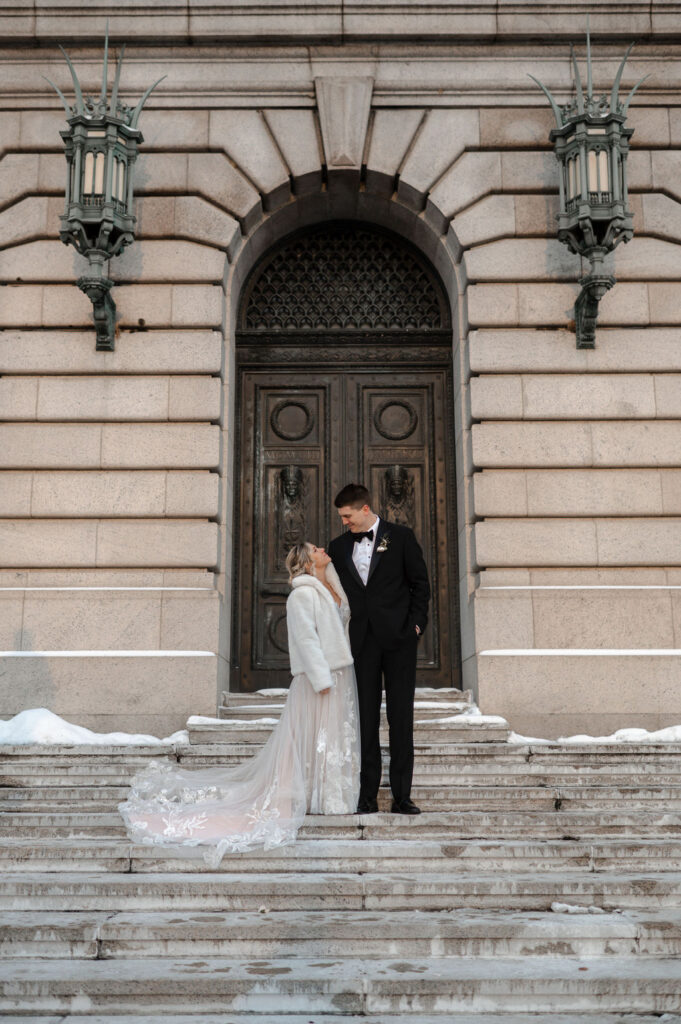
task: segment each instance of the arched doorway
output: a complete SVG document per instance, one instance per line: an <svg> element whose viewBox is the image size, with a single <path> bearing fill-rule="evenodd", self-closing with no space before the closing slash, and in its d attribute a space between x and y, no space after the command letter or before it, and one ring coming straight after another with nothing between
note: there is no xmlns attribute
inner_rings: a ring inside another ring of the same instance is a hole
<svg viewBox="0 0 681 1024"><path fill-rule="evenodd" d="M284 561L290 543L305 536L324 544L340 531L332 497L349 480L365 482L372 492L375 509L386 518L413 526L423 546L433 585L432 620L420 646L418 680L419 686L457 686L460 678L456 512L451 367L452 332L447 297L436 272L418 250L398 236L365 223L344 221L324 224L290 235L268 251L252 271L242 291L236 340L237 400L234 620L232 690L248 691L289 684L285 605L288 590Z"/></svg>

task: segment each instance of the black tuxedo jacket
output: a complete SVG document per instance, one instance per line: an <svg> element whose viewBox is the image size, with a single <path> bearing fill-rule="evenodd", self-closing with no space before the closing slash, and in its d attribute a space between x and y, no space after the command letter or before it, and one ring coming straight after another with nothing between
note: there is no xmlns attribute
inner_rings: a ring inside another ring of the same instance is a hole
<svg viewBox="0 0 681 1024"><path fill-rule="evenodd" d="M350 531L334 539L327 549L348 598L351 612L350 639L353 657L359 652L369 626L383 648L389 650L396 650L415 634L416 625L423 632L426 626L430 591L427 570L421 549L412 530L408 527L391 523L380 519L366 586L362 582L353 561L354 536Z"/></svg>

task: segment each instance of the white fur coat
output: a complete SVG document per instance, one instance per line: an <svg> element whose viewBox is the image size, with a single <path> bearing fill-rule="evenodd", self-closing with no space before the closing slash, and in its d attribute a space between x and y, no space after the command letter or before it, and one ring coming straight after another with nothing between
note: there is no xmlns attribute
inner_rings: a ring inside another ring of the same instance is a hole
<svg viewBox="0 0 681 1024"><path fill-rule="evenodd" d="M328 565L326 572L326 579L341 599L340 610L324 585L313 576L306 574L293 578L292 591L287 600L287 617L288 637L291 672L293 676L304 673L317 693L333 685L332 671L352 664L353 660L348 639L348 624L350 615L348 602L333 565Z"/></svg>

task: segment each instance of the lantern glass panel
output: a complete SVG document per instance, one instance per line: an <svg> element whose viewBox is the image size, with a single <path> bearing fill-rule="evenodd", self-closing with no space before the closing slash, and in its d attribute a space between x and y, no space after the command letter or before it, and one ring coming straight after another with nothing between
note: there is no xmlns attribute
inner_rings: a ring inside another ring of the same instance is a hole
<svg viewBox="0 0 681 1024"><path fill-rule="evenodd" d="M91 152L87 152L85 156L83 176L83 186L82 191L83 195L90 194L94 191L94 161L95 155Z"/></svg>
<svg viewBox="0 0 681 1024"><path fill-rule="evenodd" d="M598 156L597 152L590 150L588 153L588 190L591 195L598 192Z"/></svg>
<svg viewBox="0 0 681 1024"><path fill-rule="evenodd" d="M102 195L104 191L105 154L100 152L96 154L95 163L95 171L94 188L93 190L96 195Z"/></svg>
<svg viewBox="0 0 681 1024"><path fill-rule="evenodd" d="M118 192L117 197L119 201L124 203L126 198L126 190L125 186L126 180L126 167L125 162L121 160L118 164Z"/></svg>
<svg viewBox="0 0 681 1024"><path fill-rule="evenodd" d="M577 152L568 160L568 199L571 204L575 202L581 193L580 174L580 156Z"/></svg>
<svg viewBox="0 0 681 1024"><path fill-rule="evenodd" d="M598 154L598 166L599 188L603 202L608 202L610 199L610 182L608 154L606 150L601 150Z"/></svg>
<svg viewBox="0 0 681 1024"><path fill-rule="evenodd" d="M606 203L610 201L610 182L608 154L606 150L601 149L589 151L589 183L588 183L590 198L593 202Z"/></svg>
<svg viewBox="0 0 681 1024"><path fill-rule="evenodd" d="M619 195L622 200L626 201L627 197L625 194L624 179L624 167L619 150L617 153L617 171L619 187Z"/></svg>
<svg viewBox="0 0 681 1024"><path fill-rule="evenodd" d="M589 150L588 157L588 188L590 200L597 203L607 203L610 199L610 183L608 153L605 149Z"/></svg>

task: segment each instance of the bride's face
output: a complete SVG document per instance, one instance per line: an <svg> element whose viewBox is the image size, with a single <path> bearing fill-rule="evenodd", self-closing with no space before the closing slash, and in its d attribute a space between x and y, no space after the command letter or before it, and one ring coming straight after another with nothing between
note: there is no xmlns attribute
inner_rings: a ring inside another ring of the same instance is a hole
<svg viewBox="0 0 681 1024"><path fill-rule="evenodd" d="M331 562L331 558L325 551L323 547L318 547L309 543L308 548L313 570L317 570L322 569Z"/></svg>

